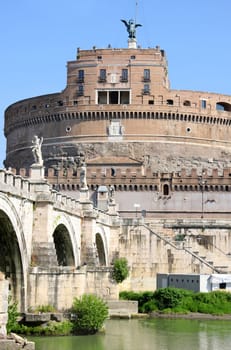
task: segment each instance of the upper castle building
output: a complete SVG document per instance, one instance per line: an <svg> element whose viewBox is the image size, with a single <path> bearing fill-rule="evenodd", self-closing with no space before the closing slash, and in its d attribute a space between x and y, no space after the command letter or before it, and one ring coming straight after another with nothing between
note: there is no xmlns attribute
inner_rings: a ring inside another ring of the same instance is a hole
<svg viewBox="0 0 231 350"><path fill-rule="evenodd" d="M35 135L43 138L42 154L47 171L46 175L51 183L58 184L63 190L78 189L77 155L84 155L88 168L88 184L93 190L100 185L114 185L118 191L129 190L153 190L168 195L170 191L179 190L199 190L198 176L202 174L206 177L213 174L213 180L206 179L207 190L230 191L230 175L228 169L221 181L218 175L231 166L230 160L231 150L231 96L199 91L173 90L169 87L168 64L165 51L159 48L141 48L137 46L136 37L129 32L128 48L115 48L109 47L102 49L94 47L90 50L78 49L76 59L67 63L67 84L63 91L57 93L29 98L15 103L8 107L5 113L5 133L7 144L5 167L24 168L28 169L33 162L30 143ZM193 171L192 178L182 177L182 169L187 169L187 173Z"/></svg>

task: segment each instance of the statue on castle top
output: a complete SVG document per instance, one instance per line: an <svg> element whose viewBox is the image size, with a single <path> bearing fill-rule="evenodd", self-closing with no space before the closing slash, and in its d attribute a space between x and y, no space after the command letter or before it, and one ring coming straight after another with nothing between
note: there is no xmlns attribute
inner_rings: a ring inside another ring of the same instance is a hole
<svg viewBox="0 0 231 350"><path fill-rule="evenodd" d="M40 138L36 135L34 135L34 137L32 141L32 151L34 158L35 163L34 164L38 165L43 166L43 162L41 148L43 141L43 137Z"/></svg>
<svg viewBox="0 0 231 350"><path fill-rule="evenodd" d="M127 29L127 31L129 35L129 39L135 39L136 37L136 28L142 26L141 24L136 24L134 20L132 19L130 19L127 23L127 21L122 19L121 21L124 23Z"/></svg>

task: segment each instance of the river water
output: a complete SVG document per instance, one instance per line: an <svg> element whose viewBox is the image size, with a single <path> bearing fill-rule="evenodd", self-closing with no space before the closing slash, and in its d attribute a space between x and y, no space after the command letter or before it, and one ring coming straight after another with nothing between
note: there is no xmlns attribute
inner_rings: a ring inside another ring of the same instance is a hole
<svg viewBox="0 0 231 350"><path fill-rule="evenodd" d="M163 319L141 320L133 319L135 320L110 320L106 322L106 330L105 334L99 334L91 336L55 337L44 337L32 338L36 345L36 350L185 350L227 350L231 348L231 321L215 320L195 320L173 319Z"/></svg>

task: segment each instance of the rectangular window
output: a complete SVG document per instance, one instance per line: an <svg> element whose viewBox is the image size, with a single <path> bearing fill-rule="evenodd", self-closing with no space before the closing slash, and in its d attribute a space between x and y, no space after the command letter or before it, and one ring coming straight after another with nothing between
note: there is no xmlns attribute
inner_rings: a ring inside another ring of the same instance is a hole
<svg viewBox="0 0 231 350"><path fill-rule="evenodd" d="M150 88L149 84L144 84L143 94L150 94Z"/></svg>
<svg viewBox="0 0 231 350"><path fill-rule="evenodd" d="M201 107L202 109L206 109L206 100L201 100Z"/></svg>
<svg viewBox="0 0 231 350"><path fill-rule="evenodd" d="M121 82L127 82L128 80L128 69L122 69Z"/></svg>
<svg viewBox="0 0 231 350"><path fill-rule="evenodd" d="M78 84L78 93L77 91L78 96L83 96L84 94L84 86L80 84L79 86Z"/></svg>
<svg viewBox="0 0 231 350"><path fill-rule="evenodd" d="M121 91L120 94L120 104L129 104L130 102L130 96L129 91Z"/></svg>
<svg viewBox="0 0 231 350"><path fill-rule="evenodd" d="M84 70L79 70L78 73L78 81L79 83L83 83L84 81Z"/></svg>
<svg viewBox="0 0 231 350"><path fill-rule="evenodd" d="M98 104L107 104L107 91L99 91L98 94Z"/></svg>
<svg viewBox="0 0 231 350"><path fill-rule="evenodd" d="M118 101L118 95L119 97L118 92L119 91L109 91L109 104L116 104L120 103Z"/></svg>
<svg viewBox="0 0 231 350"><path fill-rule="evenodd" d="M110 91L98 91L97 94L97 103L100 104L130 104L130 92L128 91L113 90L115 91L108 90Z"/></svg>
<svg viewBox="0 0 231 350"><path fill-rule="evenodd" d="M144 82L149 82L150 80L150 69L144 69L144 77L143 78Z"/></svg>
<svg viewBox="0 0 231 350"><path fill-rule="evenodd" d="M99 82L106 82L106 69L100 69Z"/></svg>

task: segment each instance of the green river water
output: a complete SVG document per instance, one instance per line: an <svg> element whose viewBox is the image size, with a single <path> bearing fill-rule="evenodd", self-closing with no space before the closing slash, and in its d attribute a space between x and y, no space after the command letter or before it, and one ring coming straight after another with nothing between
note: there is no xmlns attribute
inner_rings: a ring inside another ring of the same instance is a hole
<svg viewBox="0 0 231 350"><path fill-rule="evenodd" d="M99 334L91 336L55 337L32 338L36 345L36 350L129 350L226 350L231 349L231 321L213 320L202 320L166 319L136 320L110 320L106 322L106 330L105 334Z"/></svg>

